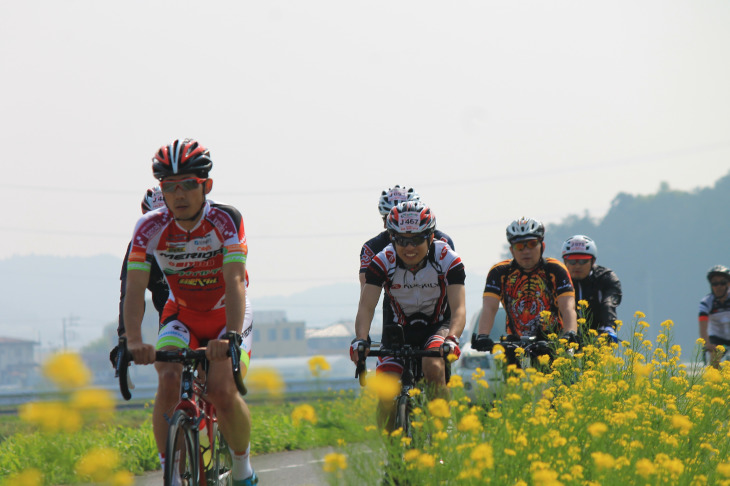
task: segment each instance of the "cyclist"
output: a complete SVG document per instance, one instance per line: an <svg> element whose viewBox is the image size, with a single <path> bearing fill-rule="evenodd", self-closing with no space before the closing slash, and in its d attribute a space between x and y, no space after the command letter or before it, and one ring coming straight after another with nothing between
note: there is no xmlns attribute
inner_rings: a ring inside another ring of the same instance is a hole
<svg viewBox="0 0 730 486"><path fill-rule="evenodd" d="M480 351L490 351L494 343L489 335L493 327L500 301L506 311L506 329L511 334L519 336L535 336L542 340L550 333L563 333L563 337L572 342L577 342L577 322L574 293L570 276L565 266L556 259L543 257L545 228L541 222L524 217L514 221L507 227L506 234L513 259L497 263L490 270L487 276L483 298L483 307L478 327L478 332L473 348ZM551 314L547 319L540 314L548 310ZM510 362L515 363L514 355L507 357Z"/></svg>
<svg viewBox="0 0 730 486"><path fill-rule="evenodd" d="M138 221L134 231L128 265L126 295L123 311L129 350L137 364L149 364L155 362L155 349L197 348L207 341L206 355L210 362L207 378L207 396L216 408L220 429L231 450L233 461L232 474L235 486L252 485L259 481L249 461L251 420L247 405L239 394L232 378L231 365L227 354L229 339L236 339L241 347L242 374L246 372L249 363L252 339L252 312L246 293L248 279L246 271L247 244L241 215L235 208L205 199L212 189L212 180L208 177L212 164L209 151L195 140L184 139L162 146L152 159L153 174L159 180L166 207L146 214ZM181 367L178 363L155 363L159 384L153 412L153 429L163 467L166 438L168 426L165 417L176 404L179 392ZM157 261L168 283L170 294L163 312L156 346L142 342L141 325L144 310L144 292L149 283L152 259Z"/></svg>
<svg viewBox="0 0 730 486"><path fill-rule="evenodd" d="M387 218L390 211L393 207L401 202L410 201L419 201L420 197L414 188L396 185L386 190L383 190L379 198L378 209L383 220L383 227L387 229ZM360 254L360 261L359 280L362 288L365 283L365 273L373 257L391 243L391 238L389 233L386 229L363 244ZM434 234L435 239L444 241L454 250L454 244L451 238L447 234L435 229ZM384 302L384 307L387 307L387 302Z"/></svg>
<svg viewBox="0 0 730 486"><path fill-rule="evenodd" d="M465 326L465 270L460 258L446 242L434 238L436 219L430 208L419 201L405 201L392 208L386 220L386 227L392 242L372 258L365 273L365 283L361 292L355 324L356 336L351 345L350 356L356 364L359 358L358 347L361 343L368 347L368 336L376 307L382 290L390 297L390 304L386 310L387 323L402 326L405 343L421 349L441 349L442 355L453 353L459 358L459 338ZM446 395L445 364L442 358L424 358L422 364L425 379L437 395ZM402 374L403 366L397 359L380 357L375 373ZM393 411L392 402L380 403L378 417L380 423L392 429Z"/></svg>
<svg viewBox="0 0 730 486"><path fill-rule="evenodd" d="M164 306L168 298L169 292L166 281L158 264L153 260L151 263L149 284L147 288L151 292L152 298L152 302L161 317ZM150 211L165 207L164 199L159 186L147 190L143 198L141 205L141 209L143 215ZM118 336L124 335L123 307L126 294L126 285L127 267L131 242L129 243L123 263L120 276L121 285L120 288L120 298L118 326ZM116 348L111 355L116 356Z"/></svg>
<svg viewBox="0 0 730 486"><path fill-rule="evenodd" d="M564 242L562 248L562 258L570 274L575 290L576 303L582 300L587 302L587 308L578 313L585 312L588 328L596 330L600 334L605 334L607 339L613 342L618 342L616 327L616 307L620 304L622 297L621 283L616 274L608 268L595 264L597 257L597 247L595 242L590 238L584 235L574 235Z"/></svg>
<svg viewBox="0 0 730 486"><path fill-rule="evenodd" d="M705 342L705 349L713 353L712 361L716 366L720 357L716 349L717 345L721 345L730 351L730 290L729 286L730 280L730 269L722 265L717 265L710 268L707 274L707 279L711 287L711 292L700 301L699 310L699 335Z"/></svg>

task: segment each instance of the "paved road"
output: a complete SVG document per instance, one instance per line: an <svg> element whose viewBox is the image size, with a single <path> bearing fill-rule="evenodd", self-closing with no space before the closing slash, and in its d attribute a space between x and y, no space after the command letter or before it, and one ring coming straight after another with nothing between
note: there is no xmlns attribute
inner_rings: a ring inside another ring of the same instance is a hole
<svg viewBox="0 0 730 486"><path fill-rule="evenodd" d="M304 451L293 451L255 456L250 460L260 479L259 486L276 485L299 486L320 486L326 483L322 469L322 459L331 449L324 448ZM161 471L156 471L136 478L135 486L161 486L163 481Z"/></svg>

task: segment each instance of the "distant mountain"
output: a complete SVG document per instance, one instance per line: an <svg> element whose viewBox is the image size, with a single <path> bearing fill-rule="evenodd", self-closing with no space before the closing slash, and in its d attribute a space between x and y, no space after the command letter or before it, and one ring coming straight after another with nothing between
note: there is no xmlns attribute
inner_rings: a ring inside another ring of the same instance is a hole
<svg viewBox="0 0 730 486"><path fill-rule="evenodd" d="M654 195L637 196L621 193L614 198L610 209L604 218L594 219L588 215L567 217L562 223L548 226L546 230L546 252L548 256L560 257L561 243L573 234L584 234L594 239L598 249L598 263L614 270L621 279L624 297L619 309L619 316L624 322L624 337L634 319L635 311L642 311L651 325L648 335L654 337L658 332L660 323L669 318L675 322L675 343L682 346L684 359L689 360L699 336L697 320L699 300L710 291L705 275L710 267L717 264L730 265L730 224L727 219L727 212L730 207L730 173L717 181L714 186L689 192L671 190L665 182Z"/></svg>

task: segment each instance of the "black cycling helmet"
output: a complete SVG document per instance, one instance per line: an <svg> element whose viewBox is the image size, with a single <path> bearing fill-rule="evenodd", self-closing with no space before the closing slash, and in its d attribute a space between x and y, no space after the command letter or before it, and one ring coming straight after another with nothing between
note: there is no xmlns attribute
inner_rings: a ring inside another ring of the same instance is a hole
<svg viewBox="0 0 730 486"><path fill-rule="evenodd" d="M400 203L391 209L386 220L386 228L391 235L396 234L410 234L427 236L432 234L435 230L436 224L436 220L435 216L429 207L419 201L407 201Z"/></svg>
<svg viewBox="0 0 730 486"><path fill-rule="evenodd" d="M730 282L730 269L722 265L715 265L708 270L707 276L707 280L710 281L715 276L720 276L724 278Z"/></svg>
<svg viewBox="0 0 730 486"><path fill-rule="evenodd" d="M157 180L162 180L167 177L179 174L194 174L200 178L207 178L208 174L212 167L212 163L209 150L204 147L194 140L190 139L176 140L170 144L161 147L152 159L153 163L152 167L154 176Z"/></svg>
<svg viewBox="0 0 730 486"><path fill-rule="evenodd" d="M523 217L514 221L507 227L506 232L507 239L510 244L518 241L530 239L538 239L539 241L543 241L545 233L544 225L539 221L529 218Z"/></svg>

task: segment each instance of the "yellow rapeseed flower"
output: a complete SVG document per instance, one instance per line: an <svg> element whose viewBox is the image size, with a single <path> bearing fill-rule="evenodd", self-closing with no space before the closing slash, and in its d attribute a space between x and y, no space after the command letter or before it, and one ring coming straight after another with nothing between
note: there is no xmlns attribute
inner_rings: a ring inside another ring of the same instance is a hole
<svg viewBox="0 0 730 486"><path fill-rule="evenodd" d="M91 377L91 373L77 353L69 352L62 352L53 355L43 364L42 369L43 375L53 382L62 389L70 389L84 386L89 383Z"/></svg>
<svg viewBox="0 0 730 486"><path fill-rule="evenodd" d="M489 389L489 385L487 381L483 379L480 379L476 381L477 384L485 389Z"/></svg>
<svg viewBox="0 0 730 486"><path fill-rule="evenodd" d="M120 460L119 454L116 450L109 448L94 449L88 452L76 463L75 470L80 477L98 483L105 481L111 476L118 465Z"/></svg>
<svg viewBox="0 0 730 486"><path fill-rule="evenodd" d="M433 434L433 438L437 441L443 441L447 439L449 435L447 432L443 431L439 431Z"/></svg>
<svg viewBox="0 0 730 486"><path fill-rule="evenodd" d="M437 398L428 403L428 409L430 414L435 417L447 418L450 416L450 412L448 404L445 399Z"/></svg>
<svg viewBox="0 0 730 486"><path fill-rule="evenodd" d="M419 469L429 469L434 467L435 463L435 457L430 454L424 453L419 456L417 461Z"/></svg>
<svg viewBox="0 0 730 486"><path fill-rule="evenodd" d="M584 318L578 318L577 320L577 324L582 325L584 325L586 323L586 319Z"/></svg>
<svg viewBox="0 0 730 486"><path fill-rule="evenodd" d="M484 377L485 375L485 371L479 367L478 366L472 374L472 378L473 380L477 380Z"/></svg>
<svg viewBox="0 0 730 486"><path fill-rule="evenodd" d="M483 443L478 445L471 451L470 456L471 460L475 462L477 465L483 469L490 469L494 467L493 449L490 444Z"/></svg>
<svg viewBox="0 0 730 486"><path fill-rule="evenodd" d="M329 363L324 356L320 355L316 355L309 359L308 363L310 371L313 376L318 377L322 375L324 371L328 371L332 368Z"/></svg>
<svg viewBox="0 0 730 486"><path fill-rule="evenodd" d="M253 392L259 392L274 397L281 397L285 389L285 384L279 372L272 368L259 368L255 367L247 373L246 382L248 389Z"/></svg>
<svg viewBox="0 0 730 486"><path fill-rule="evenodd" d="M43 478L42 474L39 470L31 468L9 476L5 480L2 484L5 486L41 486L43 483Z"/></svg>
<svg viewBox="0 0 730 486"><path fill-rule="evenodd" d="M408 392L409 396L414 397L418 396L421 394L421 390L418 388L411 388Z"/></svg>
<svg viewBox="0 0 730 486"><path fill-rule="evenodd" d="M69 408L66 404L59 402L32 402L20 406L18 413L21 420L38 426L46 432L76 432L81 428L82 422L82 418L78 411Z"/></svg>
<svg viewBox="0 0 730 486"><path fill-rule="evenodd" d="M471 413L462 417L457 427L458 430L464 432L470 432L475 433L481 431L482 427L481 423L477 415Z"/></svg>
<svg viewBox="0 0 730 486"><path fill-rule="evenodd" d="M340 470L345 470L347 467L347 458L344 454L336 453L330 453L324 456L323 471L332 473Z"/></svg>
<svg viewBox="0 0 730 486"><path fill-rule="evenodd" d="M460 375L453 374L450 378L449 382L447 386L450 388L463 388L464 386L462 377Z"/></svg>
<svg viewBox="0 0 730 486"><path fill-rule="evenodd" d="M400 391L400 383L398 377L390 373L376 373L375 376L367 381L367 389L377 397L380 401L388 401L393 399Z"/></svg>
<svg viewBox="0 0 730 486"><path fill-rule="evenodd" d="M307 404L303 404L298 406L292 411L291 416L292 422L295 426L299 426L303 421L309 422L313 424L317 424L317 418L316 413L314 409L311 405Z"/></svg>
<svg viewBox="0 0 730 486"><path fill-rule="evenodd" d="M652 461L643 457L636 462L636 473L646 479L648 477L656 472L656 467Z"/></svg>
<svg viewBox="0 0 730 486"><path fill-rule="evenodd" d="M596 422L588 426L587 430L591 436L595 437L599 437L605 433L608 429L607 425L602 422Z"/></svg>
<svg viewBox="0 0 730 486"><path fill-rule="evenodd" d="M730 462L724 462L717 465L717 473L726 478L730 478Z"/></svg>
<svg viewBox="0 0 730 486"><path fill-rule="evenodd" d="M680 430L681 435L687 435L693 426L692 422L690 420L687 416L679 414L672 415L672 428Z"/></svg>
<svg viewBox="0 0 730 486"><path fill-rule="evenodd" d="M585 300L582 299L578 301L577 305L581 308L587 308L588 306L588 302Z"/></svg>
<svg viewBox="0 0 730 486"><path fill-rule="evenodd" d="M406 451L403 455L404 460L407 462L411 462L416 460L421 454L421 452L417 449L411 449Z"/></svg>
<svg viewBox="0 0 730 486"><path fill-rule="evenodd" d="M547 310L544 310L540 312L540 317L545 321L549 320L550 316L551 316L551 312Z"/></svg>
<svg viewBox="0 0 730 486"><path fill-rule="evenodd" d="M101 389L82 389L74 392L70 397L69 406L83 414L91 413L98 415L94 418L107 419L114 413L115 407L114 399L112 395L109 391Z"/></svg>
<svg viewBox="0 0 730 486"><path fill-rule="evenodd" d="M600 470L610 469L614 467L615 461L614 457L609 454L601 452L593 452L591 455L596 466Z"/></svg>
<svg viewBox="0 0 730 486"><path fill-rule="evenodd" d="M544 366L548 365L550 360L550 356L546 354L538 357L538 361L540 365Z"/></svg>
<svg viewBox="0 0 730 486"><path fill-rule="evenodd" d="M135 477L131 472L127 471L116 471L108 481L109 486L133 486L135 482Z"/></svg>
<svg viewBox="0 0 730 486"><path fill-rule="evenodd" d="M644 319L646 316L643 312L639 311L636 311L634 315L637 319Z"/></svg>

